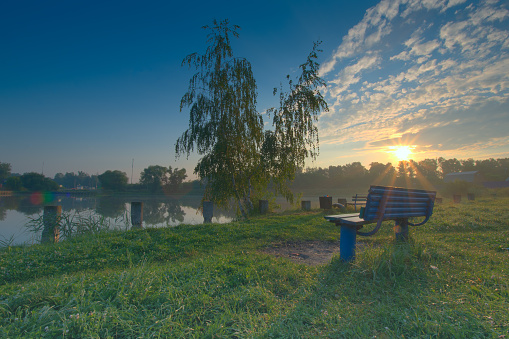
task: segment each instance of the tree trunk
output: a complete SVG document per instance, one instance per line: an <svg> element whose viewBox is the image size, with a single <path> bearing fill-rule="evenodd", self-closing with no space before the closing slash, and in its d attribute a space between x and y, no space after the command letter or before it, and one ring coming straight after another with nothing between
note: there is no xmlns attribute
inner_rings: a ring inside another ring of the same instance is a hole
<svg viewBox="0 0 509 339"><path fill-rule="evenodd" d="M245 219L247 219L247 215L243 206L242 207L242 202L241 200L237 189L234 175L232 173L232 181L234 189L235 196L238 202L240 211L242 215Z"/></svg>

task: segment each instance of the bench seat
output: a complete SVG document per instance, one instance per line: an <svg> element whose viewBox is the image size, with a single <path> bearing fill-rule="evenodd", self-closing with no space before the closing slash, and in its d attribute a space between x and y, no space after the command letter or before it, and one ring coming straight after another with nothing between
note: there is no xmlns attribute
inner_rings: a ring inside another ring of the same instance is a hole
<svg viewBox="0 0 509 339"><path fill-rule="evenodd" d="M428 221L432 214L436 196L436 192L431 191L380 186L371 186L366 200L365 207L361 208L360 213L356 213L324 216L325 219L341 227L340 246L340 254L343 260L347 261L352 260L355 254L355 242L356 235L369 236L375 234L380 229L382 222L390 220L395 221L395 227L396 239L406 239L408 236L408 225L415 226L423 225ZM363 232L359 231L363 226L371 223L377 223L376 227L370 232ZM424 220L418 223L410 223L407 219L415 217L424 217ZM342 247L349 247L343 251Z"/></svg>
<svg viewBox="0 0 509 339"><path fill-rule="evenodd" d="M367 224L372 223L372 221L367 221L359 217L359 213L354 213L350 214L346 214L336 215L325 216L325 219L329 221L334 222L340 221L342 224L355 226Z"/></svg>

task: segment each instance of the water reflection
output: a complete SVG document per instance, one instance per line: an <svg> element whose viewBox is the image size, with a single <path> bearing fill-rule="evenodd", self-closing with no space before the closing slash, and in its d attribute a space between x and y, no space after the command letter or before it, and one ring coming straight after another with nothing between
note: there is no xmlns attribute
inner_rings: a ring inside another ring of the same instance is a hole
<svg viewBox="0 0 509 339"><path fill-rule="evenodd" d="M143 227L160 227L175 226L181 224L196 224L203 223L203 217L199 210L201 197L196 196L176 198L160 196L122 197L103 197L89 196L85 197L66 195L58 195L47 201L37 204L27 195L22 196L6 196L0 197L0 246L7 244L20 244L32 240L35 235L24 232L28 223L32 220L43 217L44 206L57 205L62 206L62 214L68 218L75 216L73 220L94 219L102 219L111 228L123 228L129 223L131 202L136 201L143 202ZM235 218L235 212L218 209L214 209L214 217L212 221L222 223L228 222ZM38 229L36 238L41 239L42 229ZM15 234L15 240L11 239Z"/></svg>
<svg viewBox="0 0 509 339"><path fill-rule="evenodd" d="M104 217L109 218L115 219L123 216L126 210L126 202L124 199L112 197L107 198L109 199L101 198L92 198L97 201L95 209L96 213Z"/></svg>
<svg viewBox="0 0 509 339"><path fill-rule="evenodd" d="M148 225L154 225L163 224L169 222L169 224L178 224L184 222L185 213L180 204L175 200L171 201L163 202L152 201L148 201L144 202L144 223Z"/></svg>

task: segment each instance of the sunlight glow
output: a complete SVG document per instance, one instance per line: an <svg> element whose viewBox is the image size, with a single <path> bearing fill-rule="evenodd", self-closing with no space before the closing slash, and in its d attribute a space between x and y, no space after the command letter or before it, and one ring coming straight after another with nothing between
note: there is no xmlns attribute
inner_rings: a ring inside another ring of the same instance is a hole
<svg viewBox="0 0 509 339"><path fill-rule="evenodd" d="M389 152L394 154L395 158L399 161L405 161L409 160L409 159L413 153L412 150L415 147L410 146L406 146L400 145L402 146L391 146Z"/></svg>

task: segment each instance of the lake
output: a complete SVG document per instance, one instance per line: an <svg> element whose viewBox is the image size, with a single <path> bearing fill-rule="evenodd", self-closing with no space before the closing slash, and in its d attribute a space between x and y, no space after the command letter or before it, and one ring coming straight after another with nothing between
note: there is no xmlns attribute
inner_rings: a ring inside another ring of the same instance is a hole
<svg viewBox="0 0 509 339"><path fill-rule="evenodd" d="M37 194L14 196L0 196L0 247L10 244L14 245L21 244L32 244L39 243L41 239L41 232L34 232L33 227L26 227L30 222L41 217L45 206L52 205L62 205L62 214L68 217L77 216L86 219L90 218L96 220L101 219L102 223L107 225L112 229L129 229L131 226L130 222L131 202L138 201L143 202L143 227L171 227L182 224L202 224L204 220L200 208L201 195L177 196L87 196L56 194L43 195ZM236 218L235 210L223 210L214 206L214 212L213 223L227 223ZM318 193L309 194L304 193L302 200L310 200L312 209L319 208ZM280 205L279 210L285 210L292 207L282 198L277 198L276 203ZM354 191L342 191L336 192L330 192L336 197L341 196L349 199Z"/></svg>
<svg viewBox="0 0 509 339"><path fill-rule="evenodd" d="M107 224L113 229L127 229L131 227L130 220L131 201L143 201L143 227L169 227L181 224L201 224L204 220L202 214L199 209L201 196L168 197L164 196L91 196L53 195L40 196L32 195L23 195L21 196L0 196L0 246L7 244L32 244L40 242L42 232L34 232L32 227L28 227L32 219L39 219L43 214L44 206L53 205L62 205L62 214L69 217L78 216L87 219L101 220L102 224ZM226 223L232 221L236 216L234 210L227 211L214 207L214 216L211 222L218 223Z"/></svg>

